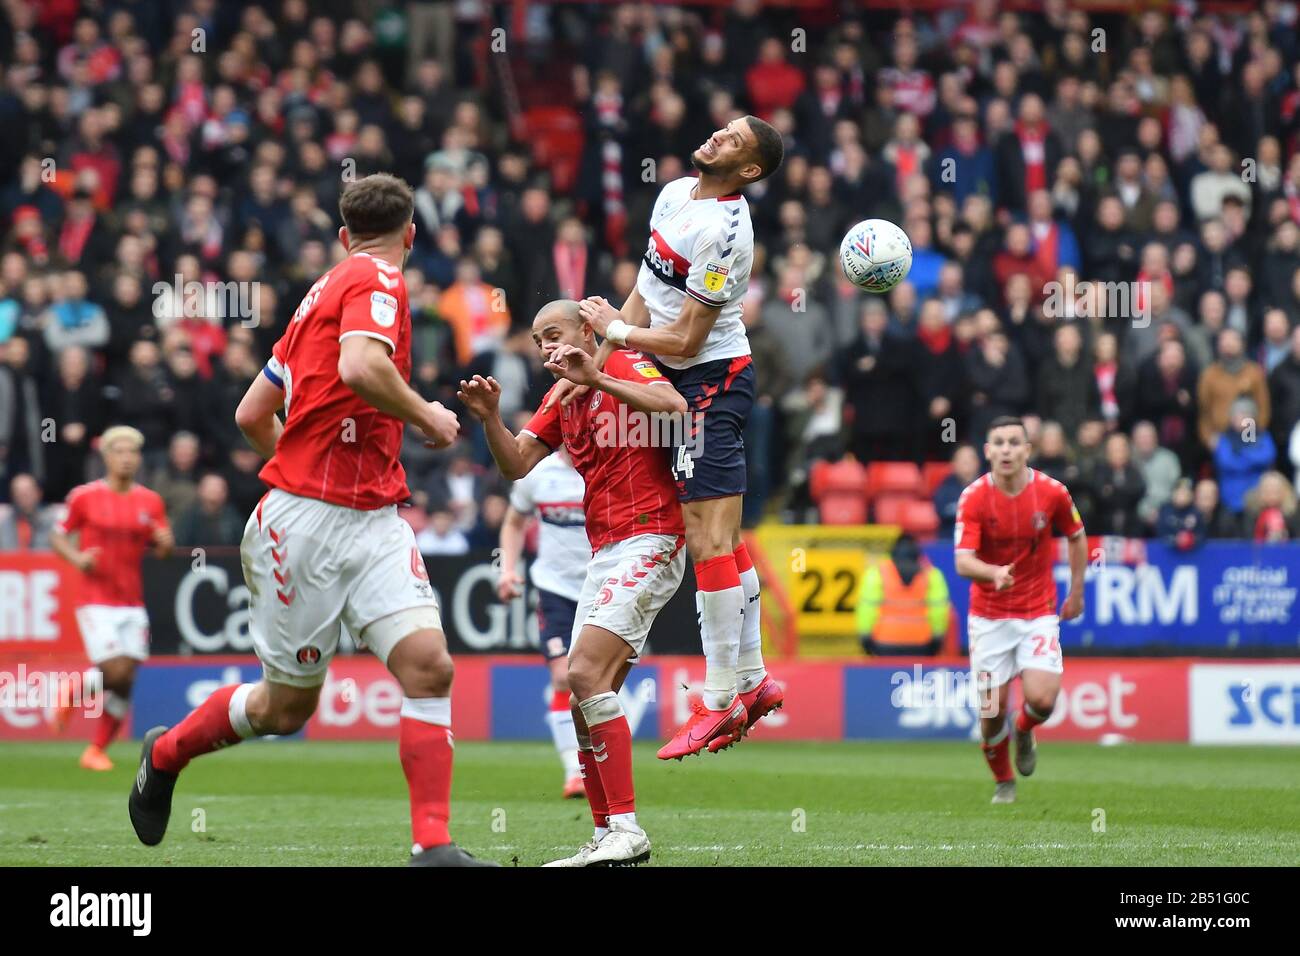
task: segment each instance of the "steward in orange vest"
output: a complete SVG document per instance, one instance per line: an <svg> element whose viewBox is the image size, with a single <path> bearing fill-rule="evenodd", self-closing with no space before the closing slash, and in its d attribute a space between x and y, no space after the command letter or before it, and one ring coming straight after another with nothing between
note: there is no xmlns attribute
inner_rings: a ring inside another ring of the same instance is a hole
<svg viewBox="0 0 1300 956"><path fill-rule="evenodd" d="M863 577L856 613L857 626L862 647L868 654L881 655L932 656L938 653L948 628L950 609L948 588L942 574L927 561L915 539L910 534L901 534L894 544L889 558L870 565Z"/></svg>

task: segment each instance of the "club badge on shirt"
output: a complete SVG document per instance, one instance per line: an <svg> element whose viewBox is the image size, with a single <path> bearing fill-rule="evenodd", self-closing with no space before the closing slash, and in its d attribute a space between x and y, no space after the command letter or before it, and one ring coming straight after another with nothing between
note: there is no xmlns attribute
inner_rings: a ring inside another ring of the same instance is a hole
<svg viewBox="0 0 1300 956"><path fill-rule="evenodd" d="M378 325L382 327L390 327L396 322L398 302L395 297L386 293L374 291L371 297L371 318Z"/></svg>
<svg viewBox="0 0 1300 956"><path fill-rule="evenodd" d="M711 262L706 264L705 269L704 284L706 291L717 292L721 291L725 284L726 278L729 273L729 269L721 264Z"/></svg>

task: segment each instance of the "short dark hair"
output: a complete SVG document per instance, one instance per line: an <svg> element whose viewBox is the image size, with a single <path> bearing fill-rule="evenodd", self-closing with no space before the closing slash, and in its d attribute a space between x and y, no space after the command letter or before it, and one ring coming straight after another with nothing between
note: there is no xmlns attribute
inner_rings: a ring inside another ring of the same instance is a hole
<svg viewBox="0 0 1300 956"><path fill-rule="evenodd" d="M755 149L756 158L762 173L754 182L760 181L767 178L779 169L783 161L784 147L782 136L772 125L753 115L747 115L745 118L757 141Z"/></svg>
<svg viewBox="0 0 1300 956"><path fill-rule="evenodd" d="M986 436L994 430L1001 427L1012 426L1018 426L1024 430L1027 439L1028 433L1027 427L1024 422L1019 416L1007 415L1003 415L995 418L991 421L986 431Z"/></svg>
<svg viewBox="0 0 1300 956"><path fill-rule="evenodd" d="M364 177L348 185L344 190L339 202L340 215L352 239L362 239L388 235L403 229L412 219L414 211L413 191L405 181L385 172Z"/></svg>

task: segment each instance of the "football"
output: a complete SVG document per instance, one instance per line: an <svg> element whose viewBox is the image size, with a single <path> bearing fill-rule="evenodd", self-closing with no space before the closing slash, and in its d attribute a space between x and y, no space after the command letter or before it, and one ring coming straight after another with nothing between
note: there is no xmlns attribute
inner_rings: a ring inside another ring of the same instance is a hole
<svg viewBox="0 0 1300 956"><path fill-rule="evenodd" d="M879 219L869 219L856 224L845 234L840 247L840 262L843 273L853 284L869 292L887 293L906 277L912 264L912 247L906 233L894 223Z"/></svg>

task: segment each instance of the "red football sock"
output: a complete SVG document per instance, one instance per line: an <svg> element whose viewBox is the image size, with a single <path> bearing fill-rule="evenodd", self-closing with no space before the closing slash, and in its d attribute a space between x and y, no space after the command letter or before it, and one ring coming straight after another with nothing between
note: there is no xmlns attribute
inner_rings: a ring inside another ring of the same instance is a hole
<svg viewBox="0 0 1300 956"><path fill-rule="evenodd" d="M1048 718L1045 716L1040 716L1030 708L1028 704L1023 704L1020 709L1016 718L1015 725L1017 731L1023 733L1044 722Z"/></svg>
<svg viewBox="0 0 1300 956"><path fill-rule="evenodd" d="M108 746L117 733L122 723L122 718L112 715L105 710L100 714L95 723L93 736L91 742L93 746L102 749Z"/></svg>
<svg viewBox="0 0 1300 956"><path fill-rule="evenodd" d="M552 712L561 711L569 711L571 707L570 700L570 691L553 691L553 694L550 709Z"/></svg>
<svg viewBox="0 0 1300 956"><path fill-rule="evenodd" d="M233 684L218 689L178 724L162 735L154 744L152 760L156 768L167 773L179 773L193 758L239 742L243 739L233 728L229 716L230 699L241 685Z"/></svg>
<svg viewBox="0 0 1300 956"><path fill-rule="evenodd" d="M609 808L600 772L600 765L596 763L594 751L578 749L578 758L586 795L592 815L594 826L601 828L608 828Z"/></svg>
<svg viewBox="0 0 1300 956"><path fill-rule="evenodd" d="M412 836L414 843L425 849L450 843L449 824L453 755L453 738L449 727L404 716L400 718L399 755L410 793Z"/></svg>
<svg viewBox="0 0 1300 956"><path fill-rule="evenodd" d="M607 800L607 811L608 815L631 813L635 812L635 792L632 767L632 735L626 717L620 713L617 717L594 725L588 724L593 747L592 761L597 766L602 788Z"/></svg>
<svg viewBox="0 0 1300 956"><path fill-rule="evenodd" d="M995 744L983 743L981 748L996 781L1000 783L1015 779L1011 766L1009 752L1009 736L1004 733L1000 741Z"/></svg>

